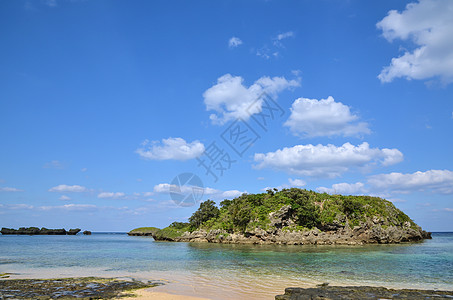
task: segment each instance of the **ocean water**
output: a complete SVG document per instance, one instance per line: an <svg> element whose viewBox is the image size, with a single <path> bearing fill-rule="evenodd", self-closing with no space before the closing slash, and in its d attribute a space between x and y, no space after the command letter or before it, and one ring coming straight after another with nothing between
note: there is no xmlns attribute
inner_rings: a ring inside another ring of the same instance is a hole
<svg viewBox="0 0 453 300"><path fill-rule="evenodd" d="M286 286L308 286L324 282L345 285L367 285L403 288L419 288L453 290L453 233L433 233L433 239L418 243L393 245L335 246L229 245L201 243L186 243L156 242L147 237L133 237L117 233L95 233L90 236L28 236L0 235L0 273L8 272L13 273L12 278L38 278L87 276L131 277L142 280L160 280L167 283L164 288L171 292L208 296L215 299L227 299L240 298L245 295L251 295L257 299L272 299L277 294L282 294Z"/></svg>

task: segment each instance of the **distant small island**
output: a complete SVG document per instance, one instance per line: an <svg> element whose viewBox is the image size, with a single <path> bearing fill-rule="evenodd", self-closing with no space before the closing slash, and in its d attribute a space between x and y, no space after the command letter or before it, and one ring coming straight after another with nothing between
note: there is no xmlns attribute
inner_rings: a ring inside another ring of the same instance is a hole
<svg viewBox="0 0 453 300"><path fill-rule="evenodd" d="M425 231L411 220L405 213L395 207L391 202L378 197L333 195L295 188L281 190L269 189L266 193L254 194L244 194L232 200L223 200L218 208L213 200L208 200L201 203L199 209L189 218L189 222L175 222L165 228L161 229L154 227L143 227L132 230L127 234L133 236L151 236L157 241L232 243L267 244L284 244L291 245L314 244L322 245L335 244L355 244L415 242L431 238L431 233Z"/></svg>
<svg viewBox="0 0 453 300"><path fill-rule="evenodd" d="M6 235L75 235L77 234L82 230L78 228L74 229L69 229L67 232L64 228L62 229L52 229L33 227L22 227L18 229L6 228L2 228L0 231L1 234ZM82 233L86 234L90 231L85 231Z"/></svg>

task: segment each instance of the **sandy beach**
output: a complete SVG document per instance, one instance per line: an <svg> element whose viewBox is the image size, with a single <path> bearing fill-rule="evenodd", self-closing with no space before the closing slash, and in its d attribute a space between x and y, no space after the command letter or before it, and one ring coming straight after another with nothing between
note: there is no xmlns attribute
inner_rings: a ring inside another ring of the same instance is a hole
<svg viewBox="0 0 453 300"><path fill-rule="evenodd" d="M143 289L135 291L134 293L137 297L127 297L122 299L129 300L137 300L135 299L144 300L158 299L165 300L201 300L212 299L210 298L205 298L186 295L181 295L173 294L166 292L162 292L158 291L157 292L155 288L146 288L148 289Z"/></svg>

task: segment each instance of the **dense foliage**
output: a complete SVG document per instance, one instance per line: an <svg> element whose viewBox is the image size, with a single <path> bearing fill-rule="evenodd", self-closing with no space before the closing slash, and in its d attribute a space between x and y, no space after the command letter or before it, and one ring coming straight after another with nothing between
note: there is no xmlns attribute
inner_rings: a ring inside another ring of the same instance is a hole
<svg viewBox="0 0 453 300"><path fill-rule="evenodd" d="M220 210L216 207L214 202L209 200L200 204L200 208L189 218L191 231L197 228L210 229L223 229L229 232L243 232L259 227L267 230L270 225L269 214L278 210L285 205L290 205L292 216L296 224L293 229L309 229L315 227L322 229L327 225L334 223L345 225L345 222L349 222L351 226L357 225L368 218L373 217L383 218L389 221L389 225L401 225L408 220L412 226L416 226L409 217L388 201L377 197L365 196L353 196L333 195L295 188L279 190L273 189L261 194L244 194L232 200L225 200L220 203Z"/></svg>
<svg viewBox="0 0 453 300"><path fill-rule="evenodd" d="M216 207L216 203L215 202L211 200L207 200L207 201L201 203L199 209L189 218L189 222L192 227L197 228L202 224L207 221L214 218L217 218L219 214L219 208Z"/></svg>
<svg viewBox="0 0 453 300"><path fill-rule="evenodd" d="M273 189L261 194L244 194L232 200L223 200L218 208L212 199L201 203L199 208L189 219L189 223L175 222L163 229L151 228L141 228L136 230L143 230L152 231L154 236L162 240L174 238L180 236L185 232L200 229L210 230L215 229L221 229L231 233L252 231L256 228L272 229L270 213L278 212L283 206L289 207L289 213L292 221L291 225L285 226L283 230L304 230L316 227L322 230L327 230L337 225L346 225L346 221L352 227L368 221L372 218L377 218L385 221L383 227L393 225L400 226L407 222L415 228L415 223L405 214L388 201L377 197L365 196L355 196L333 195L295 188L279 190Z"/></svg>

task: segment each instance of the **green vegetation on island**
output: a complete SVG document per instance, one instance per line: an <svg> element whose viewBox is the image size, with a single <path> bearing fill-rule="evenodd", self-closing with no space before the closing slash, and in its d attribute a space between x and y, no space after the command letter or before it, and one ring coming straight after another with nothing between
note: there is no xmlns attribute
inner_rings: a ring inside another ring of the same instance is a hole
<svg viewBox="0 0 453 300"><path fill-rule="evenodd" d="M429 233L425 232L404 213L398 209L389 201L377 197L333 195L295 188L281 190L269 189L266 193L254 194L244 194L232 200L223 200L218 208L213 200L208 200L201 203L199 208L189 219L189 223L175 222L163 229L152 228L146 230L157 240L227 242L238 243L250 241L257 243L318 243L321 239L328 243L353 243L414 241L429 237ZM318 233L329 233L324 238L309 238L310 234L318 237ZM130 232L134 235L147 235L139 233L144 229L138 228ZM301 234L291 236L287 234L284 239L285 232L296 232Z"/></svg>

